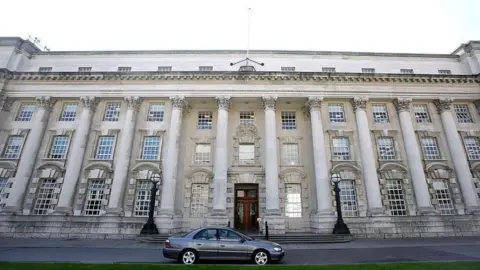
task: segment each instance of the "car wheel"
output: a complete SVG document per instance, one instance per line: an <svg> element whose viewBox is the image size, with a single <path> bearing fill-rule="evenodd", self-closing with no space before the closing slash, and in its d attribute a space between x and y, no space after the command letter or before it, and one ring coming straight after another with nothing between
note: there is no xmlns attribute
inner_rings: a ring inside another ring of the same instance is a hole
<svg viewBox="0 0 480 270"><path fill-rule="evenodd" d="M184 264L189 265L194 264L197 260L197 255L195 251L191 250L184 250L186 251L182 252L181 258L181 262Z"/></svg>
<svg viewBox="0 0 480 270"><path fill-rule="evenodd" d="M254 262L258 265L266 265L269 261L269 255L266 251L260 250L255 252L253 258Z"/></svg>

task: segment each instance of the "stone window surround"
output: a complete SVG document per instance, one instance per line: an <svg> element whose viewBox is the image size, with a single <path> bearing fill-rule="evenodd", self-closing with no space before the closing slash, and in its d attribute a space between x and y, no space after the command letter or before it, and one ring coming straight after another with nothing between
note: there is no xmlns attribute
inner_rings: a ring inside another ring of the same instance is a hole
<svg viewBox="0 0 480 270"><path fill-rule="evenodd" d="M43 155L42 159L43 161L52 160L67 160L69 155L69 150L72 145L75 130L71 129L50 129L47 134L44 135L44 140L46 136L48 138L47 143L42 145L40 151L44 150L43 151ZM69 143L66 150L65 155L65 157L61 159L49 158L49 155L51 151L53 145L54 139L57 136L67 136L69 139Z"/></svg>
<svg viewBox="0 0 480 270"><path fill-rule="evenodd" d="M140 145L136 160L139 162L144 161L151 161L142 159L143 148L144 144L145 137L160 137L160 147L159 145L160 150L159 155L159 159L154 161L162 161L163 159L163 148L166 130L164 129L138 129L138 130L141 135Z"/></svg>
<svg viewBox="0 0 480 270"><path fill-rule="evenodd" d="M344 219L350 219L367 216L367 201L363 178L361 170L356 164L346 163L340 163L333 166L331 170L330 174L339 173L342 180L353 180L355 185L356 196L357 204L357 217L344 217ZM331 190L332 212L336 214L336 209L335 194L333 188L333 184Z"/></svg>
<svg viewBox="0 0 480 270"><path fill-rule="evenodd" d="M59 102L61 106L61 110L59 111L56 119L60 122L75 123L79 118L79 116L83 107L84 106L79 106L79 104L78 100L62 100L61 102L57 101L58 104ZM67 104L76 104L76 111L75 120L73 121L62 121L61 119L63 115L65 109L65 105Z"/></svg>
<svg viewBox="0 0 480 270"><path fill-rule="evenodd" d="M0 154L3 155L7 143L11 135L12 136L24 136L22 145L20 149L19 156L17 159L12 159L0 158L0 160L20 160L22 156L23 150L24 145L25 147L26 140L30 131L30 129L4 129L0 130Z"/></svg>
<svg viewBox="0 0 480 270"><path fill-rule="evenodd" d="M426 102L416 102L413 99L410 105L410 109L409 112L411 116L412 123L414 127L414 128L419 126L422 127L426 127L424 126L430 127L434 125L436 120L435 116L434 118L432 112L435 112L436 114L436 110L432 110L431 105L432 107L432 102L424 101ZM415 105L426 105L427 111L431 122L424 122L418 123L416 119L413 107Z"/></svg>
<svg viewBox="0 0 480 270"><path fill-rule="evenodd" d="M475 111L474 104L470 102L456 102L454 101L451 105L451 111L454 118L456 124L461 127L464 126L473 125L478 124L477 114L475 114ZM456 113L455 109L455 105L465 105L472 120L472 123L462 123L458 122L457 114Z"/></svg>
<svg viewBox="0 0 480 270"><path fill-rule="evenodd" d="M435 191L432 185L434 180L448 179L450 195L457 214L461 215L465 214L465 206L462 199L461 193L453 168L443 162L433 162L425 166L426 175L426 179L431 200L433 206L434 206L436 214L440 216L440 212L438 209Z"/></svg>
<svg viewBox="0 0 480 270"><path fill-rule="evenodd" d="M308 182L307 179L307 174L302 170L298 168L289 168L282 170L279 174L279 184L280 208L281 212L285 219L296 219L294 220L303 219L309 219L309 210L308 212L310 206L309 201L309 195L310 195ZM285 211L285 188L286 184L301 184L301 196L302 216L298 218L296 217L287 217Z"/></svg>
<svg viewBox="0 0 480 270"><path fill-rule="evenodd" d="M400 162L404 160L405 155L402 150L403 146L401 143L403 140L401 133L397 130L387 129L383 129L385 130L371 130L371 131L373 138L374 153L376 160L377 160L382 163L389 162L387 163L394 162ZM377 140L383 137L391 138L393 141L395 150L396 158L395 160L386 160L380 159L380 155L378 147Z"/></svg>
<svg viewBox="0 0 480 270"><path fill-rule="evenodd" d="M103 112L101 117L101 122L114 123L119 123L121 119L122 111L122 107L124 107L121 101L109 100L103 103L101 108ZM118 120L116 121L108 121L106 120L108 104L109 105L111 104L119 104L119 111Z"/></svg>
<svg viewBox="0 0 480 270"><path fill-rule="evenodd" d="M6 187L4 193L8 194L9 190L12 186L17 168L17 164L15 162L9 161L0 161L0 177L4 178L8 178L7 185L7 189ZM2 195L0 198L0 205L5 204L8 198L8 195L4 197Z"/></svg>
<svg viewBox="0 0 480 270"><path fill-rule="evenodd" d="M386 187L387 180L402 180L403 192L406 205L407 216L416 216L416 206L413 188L409 175L408 169L402 164L397 163L394 161L392 162L385 163L381 165L378 171L379 177L380 190L382 198L382 203L384 208L385 214L390 216L390 211L388 211L386 207L389 203L387 195L388 191Z"/></svg>
<svg viewBox="0 0 480 270"><path fill-rule="evenodd" d="M471 168L473 164L479 161L480 160L472 160L470 159L465 147L465 138L470 137L477 137L480 141L480 130L472 130L468 131L459 131L459 133L463 148L467 159L470 164Z"/></svg>
<svg viewBox="0 0 480 270"><path fill-rule="evenodd" d="M446 162L448 161L447 156L449 152L447 143L443 140L442 132L437 130L417 130L415 132L417 136L417 142L422 156L422 160L427 163L436 162ZM436 139L439 152L440 152L441 159L435 160L429 160L425 159L424 152L421 139L425 137L431 137Z"/></svg>
<svg viewBox="0 0 480 270"><path fill-rule="evenodd" d="M125 217L133 217L134 207L135 202L136 198L136 185L138 180L150 180L148 179L144 179L145 175L149 176L153 173L158 173L161 175L163 173L157 163L158 162L142 162L131 168L129 181L127 184L125 198ZM155 195L155 206L157 207L159 203L160 199L161 190L163 182L163 176L162 178L162 182L156 185L158 189ZM157 213L157 211L154 211L154 217ZM140 218L145 218L144 216Z"/></svg>
<svg viewBox="0 0 480 270"><path fill-rule="evenodd" d="M118 135L121 130L119 129L96 129L89 132L94 136L94 140L92 142L91 152L89 157L89 161L95 161L112 162L115 156L116 148L118 140ZM112 158L108 160L98 159L95 158L97 151L99 141L100 140L98 139L103 136L113 136L114 138L114 142L112 152Z"/></svg>
<svg viewBox="0 0 480 270"><path fill-rule="evenodd" d="M19 100L18 102L14 102L16 103L14 107L15 114L13 116L13 122L29 122L35 119L36 112L37 106L37 101L35 100L28 99L26 100ZM17 119L21 111L22 105L24 105L25 104L34 104L35 106L35 108L32 114L32 116L30 120L28 121L17 121Z"/></svg>
<svg viewBox="0 0 480 270"><path fill-rule="evenodd" d="M355 161L356 159L356 150L354 142L355 142L355 135L353 130L340 129L334 130L330 129L325 131L328 133L329 146L328 150L329 156L331 161ZM338 160L334 159L333 154L333 139L337 137L345 137L348 139L349 145L349 149L350 159L348 160Z"/></svg>
<svg viewBox="0 0 480 270"><path fill-rule="evenodd" d="M303 167L303 156L304 152L303 147L303 136L280 136L278 137L279 143L279 156L280 160L279 164L280 168L285 167ZM298 156L299 154L298 160L298 164L294 165L283 164L283 155L284 153L282 152L284 143L285 144L297 144L298 146Z"/></svg>
<svg viewBox="0 0 480 270"><path fill-rule="evenodd" d="M209 186L208 204L207 211L208 214L212 208L213 192L213 174L210 169L202 168L194 168L187 173L185 178L186 180L184 187L184 198L183 207L185 215L191 220L197 218L190 218L190 210L192 194L192 184L208 184Z"/></svg>
<svg viewBox="0 0 480 270"><path fill-rule="evenodd" d="M385 102L373 100L369 102L367 102L366 108L368 120L368 123L371 123L372 126L383 126L392 125L392 120L393 122L392 116L394 116L393 111L394 113L395 109L394 107L393 109L390 102ZM375 122L375 120L373 116L373 108L372 110L373 105L384 105L386 109L387 119L386 117L386 122L382 123L379 123Z"/></svg>
<svg viewBox="0 0 480 270"><path fill-rule="evenodd" d="M197 137L190 137L191 143L191 147L189 147L191 154L190 153L191 159L190 166L193 167L212 167L214 163L215 154L215 137L207 136L199 136ZM203 164L199 164L195 163L196 145L198 145L199 144L210 144L210 163Z"/></svg>
<svg viewBox="0 0 480 270"><path fill-rule="evenodd" d="M149 101L146 105L146 107L142 113L143 116L144 114L144 121L150 123L164 123L166 120L169 121L169 119L166 119L167 115L166 112L167 106L167 102L164 100L159 100L157 101ZM149 118L150 106L154 104L163 104L164 108L163 113L163 120L161 121L149 121L148 118Z"/></svg>
<svg viewBox="0 0 480 270"><path fill-rule="evenodd" d="M252 124L239 124L236 129L236 133L233 139L233 162L232 166L239 167L260 167L261 165L260 159L261 155L261 151L260 138L256 125ZM249 143L254 144L255 148L255 157L254 164L243 165L239 163L239 146L243 143Z"/></svg>
<svg viewBox="0 0 480 270"><path fill-rule="evenodd" d="M348 109L346 108L350 108L347 106L351 106L349 102L347 101L338 100L336 101L324 101L325 103L324 105L322 101L322 107L325 107L325 111L322 111L322 115L325 115L328 121L324 122L326 123L325 128L335 129L337 127L343 127L347 125L350 119ZM329 105L342 105L343 108L344 122L332 122L330 121L329 110ZM354 116L353 119L355 119Z"/></svg>

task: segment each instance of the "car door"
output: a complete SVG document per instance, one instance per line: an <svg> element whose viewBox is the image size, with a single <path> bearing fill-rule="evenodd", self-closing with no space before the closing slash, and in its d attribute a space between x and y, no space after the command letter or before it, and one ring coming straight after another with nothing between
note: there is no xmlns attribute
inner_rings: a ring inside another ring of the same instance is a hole
<svg viewBox="0 0 480 270"><path fill-rule="evenodd" d="M237 259L241 260L248 259L248 245L245 241L240 235L233 231L228 229L219 229L218 232L219 241L218 242L218 257L224 259L230 259L234 260Z"/></svg>
<svg viewBox="0 0 480 270"><path fill-rule="evenodd" d="M218 253L218 237L216 229L204 229L196 234L193 238L192 248L194 248L198 253L200 258L204 259L208 258L212 259L217 257Z"/></svg>

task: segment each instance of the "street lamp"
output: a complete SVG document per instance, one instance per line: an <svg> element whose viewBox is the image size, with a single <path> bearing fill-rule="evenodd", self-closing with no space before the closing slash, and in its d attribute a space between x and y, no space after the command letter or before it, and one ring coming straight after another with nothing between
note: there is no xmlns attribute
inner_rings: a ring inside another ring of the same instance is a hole
<svg viewBox="0 0 480 270"><path fill-rule="evenodd" d="M331 180L334 186L335 198L336 202L337 220L332 233L335 234L350 234L349 228L347 226L343 221L341 205L340 198L340 189L338 185L341 180L341 176L337 173L333 173L331 177Z"/></svg>
<svg viewBox="0 0 480 270"><path fill-rule="evenodd" d="M153 218L154 215L155 201L157 189L157 184L161 181L161 177L159 173L153 173L150 177L152 184L150 200L148 219L146 223L144 225L140 233L140 234L144 235L148 235L159 234L158 230Z"/></svg>

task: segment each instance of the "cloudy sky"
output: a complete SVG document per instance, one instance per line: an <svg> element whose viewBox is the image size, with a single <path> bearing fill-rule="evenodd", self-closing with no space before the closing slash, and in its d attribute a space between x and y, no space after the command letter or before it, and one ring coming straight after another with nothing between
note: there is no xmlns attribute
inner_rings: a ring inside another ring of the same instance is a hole
<svg viewBox="0 0 480 270"><path fill-rule="evenodd" d="M245 49L247 45L247 10L251 7L251 49L288 50L374 51L379 52L450 53L462 43L472 40L480 40L480 1L476 0L268 0L109 0L83 0L79 1L57 0L2 0L0 5L2 10L0 18L0 36L17 36L26 38L30 35L37 37L52 50L152 50L175 49Z"/></svg>

